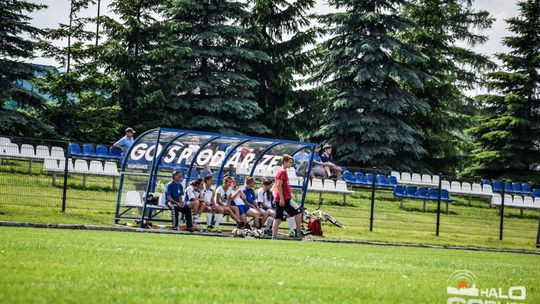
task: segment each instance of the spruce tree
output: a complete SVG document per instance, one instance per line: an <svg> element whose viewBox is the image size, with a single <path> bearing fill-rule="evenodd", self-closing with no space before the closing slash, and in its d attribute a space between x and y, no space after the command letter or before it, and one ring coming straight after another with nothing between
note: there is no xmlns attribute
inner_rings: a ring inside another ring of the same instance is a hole
<svg viewBox="0 0 540 304"><path fill-rule="evenodd" d="M35 111L43 107L46 101L36 93L23 88L21 81L32 81L34 74L38 68L32 65L28 61L33 58L37 44L36 39L41 33L39 29L30 25L29 13L45 8L47 6L34 4L28 1L12 0L0 1L0 103L0 134L27 136L38 136L50 133L51 127L37 119Z"/></svg>
<svg viewBox="0 0 540 304"><path fill-rule="evenodd" d="M138 130L143 130L159 127L181 127L185 114L185 109L175 107L172 103L174 90L182 84L182 75L173 75L170 71L168 63L182 57L186 50L175 46L169 43L169 38L162 21L163 0L114 0L109 7L115 17L104 16L100 19L103 33L107 40L102 42L98 61L100 66L111 79L111 102L119 105L121 109L119 120L124 126L130 126Z"/></svg>
<svg viewBox="0 0 540 304"><path fill-rule="evenodd" d="M249 14L244 26L252 33L252 38L249 43L249 47L255 50L260 50L268 54L270 60L253 62L251 75L260 83L255 89L255 98L259 106L263 111L262 122L272 130L272 135L281 138L296 138L303 133L306 126L312 126L313 118L310 110L318 109L321 114L324 106L317 102L317 91L299 88L302 84L302 79L311 69L313 62L313 54L305 50L311 45L315 44L316 30L311 26L312 18L308 12L315 5L315 0L299 0L295 1L275 0L250 0L249 5ZM282 122L284 118L288 118L286 123Z"/></svg>
<svg viewBox="0 0 540 304"><path fill-rule="evenodd" d="M254 91L258 84L257 80L249 76L252 62L267 60L267 55L261 51L249 49L247 44L250 39L249 33L239 23L247 18L246 4L239 1L219 0L171 0L166 2L165 23L168 29L168 34L173 40L174 46L191 50L185 57L173 57L168 64L175 75L183 78L185 84L176 88L170 103L176 110L187 112L186 118L181 122L185 128L211 131L256 134L266 134L271 131L259 120L262 111L255 99Z"/></svg>
<svg viewBox="0 0 540 304"><path fill-rule="evenodd" d="M473 152L474 165L466 172L472 175L487 178L498 178L504 176L522 180L530 178L539 181L538 172L534 170L540 163L540 0L529 0L518 2L520 16L506 20L513 35L503 39L503 43L511 50L507 53L496 54L503 64L503 69L489 74L489 87L494 93L478 96L478 100L483 104L485 115L479 117L479 126L472 129L472 133L476 138L477 149Z"/></svg>
<svg viewBox="0 0 540 304"><path fill-rule="evenodd" d="M402 15L413 20L418 25L420 30L415 30L404 34L405 40L420 47L423 53L427 56L427 60L416 66L433 77L424 82L423 86L412 90L413 94L430 105L430 111L422 115L415 115L416 123L422 128L422 145L427 151L422 160L431 172L449 172L459 170L463 164L461 156L467 148L467 143L470 139L463 132L470 126L472 118L476 111L473 101L464 94L464 90L474 89L482 79L483 71L494 66L487 56L473 51L471 47L485 42L488 38L480 32L489 28L494 20L487 11L480 11L473 9L473 0L452 0L448 1L432 0L414 0L402 9Z"/></svg>
<svg viewBox="0 0 540 304"><path fill-rule="evenodd" d="M399 39L399 34L414 29L415 23L397 14L397 9L406 2L399 0L332 0L328 2L341 11L322 16L320 20L328 32L330 38L322 44L323 60L319 66L315 79L324 81L323 85L330 90L334 101L328 111L328 122L322 127L321 132L338 151L338 162L345 164L354 164L364 166L382 166L405 170L419 167L419 160L425 152L421 145L419 130L411 122L410 116L428 111L429 107L425 102L411 94L408 88L421 86L426 75L413 66L426 59L414 46Z"/></svg>

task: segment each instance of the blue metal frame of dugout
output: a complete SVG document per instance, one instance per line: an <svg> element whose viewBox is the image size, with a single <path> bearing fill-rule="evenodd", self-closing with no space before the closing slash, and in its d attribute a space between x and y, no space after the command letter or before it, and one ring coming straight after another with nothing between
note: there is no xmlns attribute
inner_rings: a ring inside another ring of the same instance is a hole
<svg viewBox="0 0 540 304"><path fill-rule="evenodd" d="M168 208L152 206L147 204L147 194L164 190L163 184L171 180L170 172L175 170L182 171L187 186L198 168L215 168L214 176L217 186L221 183L227 166L235 162L248 168L249 176L254 176L256 170L263 160L264 166L281 165L281 155L286 154L294 155L304 149L309 150L310 154L309 164L305 172L302 185L294 185L290 187L301 190L301 206L304 206L315 150L317 144L311 143L238 135L165 128L155 128L147 131L138 136L131 147L125 152L121 169L115 216L115 221L123 220L137 220L142 226L146 220L169 222L170 218L158 218L159 215ZM142 195L142 202L140 206L127 205L127 195L128 191L139 191ZM241 150L250 152L242 155ZM229 149L226 153L225 146ZM134 214L137 209L139 214Z"/></svg>

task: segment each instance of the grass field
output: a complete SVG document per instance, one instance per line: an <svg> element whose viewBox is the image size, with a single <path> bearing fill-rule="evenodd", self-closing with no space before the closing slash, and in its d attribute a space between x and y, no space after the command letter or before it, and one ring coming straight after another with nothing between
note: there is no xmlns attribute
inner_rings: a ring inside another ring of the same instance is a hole
<svg viewBox="0 0 540 304"><path fill-rule="evenodd" d="M534 255L417 248L279 241L220 238L193 236L19 228L0 228L0 270L0 303L75 303L82 302L109 303L113 302L132 303L164 302L171 303L275 303L279 301L283 303L446 303L446 288L450 275L457 270L469 270L476 275L478 287L506 288L519 285L527 287L527 303L540 303L540 256Z"/></svg>
<svg viewBox="0 0 540 304"><path fill-rule="evenodd" d="M366 189L357 189L353 195L347 198L347 203L343 204L341 196L325 194L323 209L329 212L347 225L346 230L328 225L323 226L325 237L333 239L364 240L426 244L449 245L536 250L535 241L539 223L537 211L524 211L523 218L517 209L505 209L504 240L499 242L499 210L491 207L487 199L472 198L470 205L468 198L456 196L457 201L450 206L449 213L441 214L441 231L439 237L435 236L436 207L434 203L428 203L427 210L422 210L422 201L405 201L403 209L399 208L399 201L393 198L389 190L377 190L375 198L374 221L374 232L369 231L370 190ZM51 176L42 172L39 164L34 164L32 175L28 175L28 163L20 161L4 162L0 169L0 220L15 221L29 221L47 223L64 223L106 225L113 225L114 214L117 191L112 188L112 178L96 177L88 177L86 187L82 187L82 177L78 175L70 175L66 213L60 212L62 188L51 184ZM318 200L318 193L308 193L307 208L314 209ZM61 184L59 176L56 184Z"/></svg>

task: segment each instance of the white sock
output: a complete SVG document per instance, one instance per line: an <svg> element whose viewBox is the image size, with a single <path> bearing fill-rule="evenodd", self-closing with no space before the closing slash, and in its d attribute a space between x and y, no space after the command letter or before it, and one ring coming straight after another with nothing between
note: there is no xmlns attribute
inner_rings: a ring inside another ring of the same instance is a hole
<svg viewBox="0 0 540 304"><path fill-rule="evenodd" d="M267 223L266 228L267 230L271 230L273 225L274 219L275 218L270 217L267 219Z"/></svg>
<svg viewBox="0 0 540 304"><path fill-rule="evenodd" d="M193 218L194 224L197 224L200 220L200 219L199 215L195 215Z"/></svg>
<svg viewBox="0 0 540 304"><path fill-rule="evenodd" d="M207 226L210 226L212 222L212 213L205 213L206 217Z"/></svg>
<svg viewBox="0 0 540 304"><path fill-rule="evenodd" d="M214 227L217 228L218 228L223 218L223 214L218 214L217 219L216 219Z"/></svg>
<svg viewBox="0 0 540 304"><path fill-rule="evenodd" d="M289 227L291 232L295 232L295 221L293 217L289 217Z"/></svg>

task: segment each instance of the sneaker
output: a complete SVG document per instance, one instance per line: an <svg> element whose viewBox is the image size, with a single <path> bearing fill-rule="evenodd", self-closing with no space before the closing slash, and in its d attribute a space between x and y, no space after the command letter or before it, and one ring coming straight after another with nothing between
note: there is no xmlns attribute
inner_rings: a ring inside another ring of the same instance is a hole
<svg viewBox="0 0 540 304"><path fill-rule="evenodd" d="M198 228L192 227L190 228L188 228L187 231L192 232L197 232L200 230Z"/></svg>
<svg viewBox="0 0 540 304"><path fill-rule="evenodd" d="M304 233L301 231L296 231L295 234L295 238L302 239L304 237Z"/></svg>
<svg viewBox="0 0 540 304"><path fill-rule="evenodd" d="M212 229L215 231L213 232L222 233L222 229L218 227Z"/></svg>
<svg viewBox="0 0 540 304"><path fill-rule="evenodd" d="M289 237L294 238L296 237L296 233L294 232L290 232Z"/></svg>

